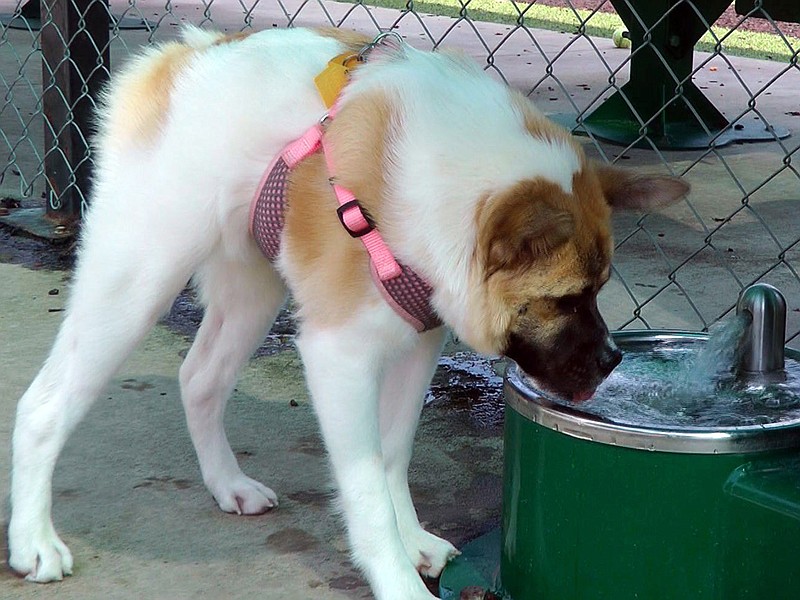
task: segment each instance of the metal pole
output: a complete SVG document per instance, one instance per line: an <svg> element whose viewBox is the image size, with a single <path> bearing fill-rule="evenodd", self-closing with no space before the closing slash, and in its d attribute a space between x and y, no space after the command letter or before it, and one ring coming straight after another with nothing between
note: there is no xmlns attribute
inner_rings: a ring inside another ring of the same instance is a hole
<svg viewBox="0 0 800 600"><path fill-rule="evenodd" d="M47 185L47 201L46 218L54 223L54 227L71 229L80 218L82 208L88 196L92 163L89 146L92 113L99 89L109 76L109 27L110 13L104 0L41 0L41 46L43 57L43 98L45 157L44 162Z"/></svg>

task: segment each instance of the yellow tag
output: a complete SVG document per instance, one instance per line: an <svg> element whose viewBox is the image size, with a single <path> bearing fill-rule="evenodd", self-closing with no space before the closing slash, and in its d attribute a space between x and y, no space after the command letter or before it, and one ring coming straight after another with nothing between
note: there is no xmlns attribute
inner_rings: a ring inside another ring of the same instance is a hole
<svg viewBox="0 0 800 600"><path fill-rule="evenodd" d="M330 108L336 101L341 91L348 81L348 76L350 69L348 65L356 59L352 53L344 53L330 60L326 68L316 76L314 82L323 101L327 108Z"/></svg>

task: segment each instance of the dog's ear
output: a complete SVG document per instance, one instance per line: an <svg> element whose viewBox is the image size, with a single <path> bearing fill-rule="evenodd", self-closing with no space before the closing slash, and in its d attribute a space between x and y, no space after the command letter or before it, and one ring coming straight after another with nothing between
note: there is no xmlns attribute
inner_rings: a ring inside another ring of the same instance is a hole
<svg viewBox="0 0 800 600"><path fill-rule="evenodd" d="M482 242L487 278L499 270L514 270L527 267L533 262L550 254L568 241L575 231L575 222L571 213L554 207L545 201L543 197L556 190L546 189L554 185L530 182L516 187L498 198L490 200L489 213L483 225L478 243Z"/></svg>
<svg viewBox="0 0 800 600"><path fill-rule="evenodd" d="M648 211L673 204L682 199L689 193L690 187L688 183L677 177L657 175L637 175L628 170L610 165L595 163L594 168L598 176L605 197L609 205L616 210L637 210Z"/></svg>

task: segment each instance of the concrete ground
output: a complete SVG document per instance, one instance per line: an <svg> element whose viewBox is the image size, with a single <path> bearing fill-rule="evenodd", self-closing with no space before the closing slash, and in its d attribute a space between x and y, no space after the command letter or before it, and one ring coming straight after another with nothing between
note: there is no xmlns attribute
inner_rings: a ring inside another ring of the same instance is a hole
<svg viewBox="0 0 800 600"><path fill-rule="evenodd" d="M371 598L367 585L350 563L340 521L331 508L333 486L295 350L281 337L248 364L227 413L228 434L246 472L277 490L281 506L262 516L242 518L221 513L203 487L182 415L177 385L177 369L190 343L192 320L177 307L171 320L159 325L111 384L67 445L56 471L54 486L54 516L57 528L74 553L76 574L60 583L42 586L25 583L5 568L0 569L0 599L160 599L201 598L313 600ZM423 413L411 475L412 489L421 518L433 531L460 545L498 524L501 498L500 364L475 358L453 344L436 379L431 402ZM36 248L20 259L19 240L0 227L0 495L7 496L10 440L15 404L45 358L56 331L68 289L69 270L41 268ZM712 157L690 170L695 210L712 221L742 196L738 186ZM764 212L781 237L800 231L800 188L797 177L787 171L759 190L765 199ZM678 206L650 219L668 247L679 253L696 246L705 236L688 207ZM776 144L732 147L724 153L742 180L759 182L785 155ZM608 74L586 70L586 58L578 47L559 58L559 73L578 74L574 91L554 90L549 98L533 95L554 113L568 109L567 96L601 84ZM663 277L644 242L633 239L617 265L631 286L647 290ZM687 274L685 283L693 294L707 293L722 309L736 300L728 275L710 260ZM755 220L742 219L730 233L737 269L756 270L768 244ZM651 325L693 329L703 327L679 293L661 295L645 312ZM524 88L537 59L521 62L513 37L496 58L509 82ZM627 291L613 281L601 297L602 310L612 327L625 322L633 309ZM779 87L765 100L776 114L796 110L796 92ZM484 50L467 26L447 41L479 57ZM663 168L651 152L632 151L626 165ZM799 309L798 282L789 274L778 274L789 293L790 309ZM561 48L565 41L563 33L535 32L544 47ZM669 153L668 160L677 171L697 160L693 153ZM723 69L703 75L710 81L731 83L733 75ZM736 61L738 72L753 71L765 68L759 61ZM617 218L617 233L628 231L636 216ZM615 51L608 40L598 40L598 48L613 61ZM485 25L484 36L502 35L508 26ZM447 22L433 18L425 23L434 30L445 29ZM6 561L5 526L0 537L0 560ZM2 504L0 523L8 522L7 505ZM214 19L224 27L224 12ZM735 103L735 96L714 100Z"/></svg>
<svg viewBox="0 0 800 600"><path fill-rule="evenodd" d="M182 415L176 377L177 369L190 343L187 337L160 324L117 376L67 445L57 468L54 485L54 518L61 535L70 546L76 561L75 575L56 585L33 585L20 580L5 567L0 570L0 599L222 598L328 599L372 597L349 561L342 525L330 506L334 488L294 348L254 359L246 368L226 414L229 436L245 472L273 487L280 496L280 507L262 516L238 517L220 512L202 484ZM496 524L500 499L501 442L497 422L478 425L468 407L436 399L424 414L411 477L420 517L441 534L459 544ZM68 273L0 263L0 369L0 466L0 488L5 498L8 488L9 445L15 404L42 362L58 326L67 291ZM6 561L6 547L1 543L0 560Z"/></svg>

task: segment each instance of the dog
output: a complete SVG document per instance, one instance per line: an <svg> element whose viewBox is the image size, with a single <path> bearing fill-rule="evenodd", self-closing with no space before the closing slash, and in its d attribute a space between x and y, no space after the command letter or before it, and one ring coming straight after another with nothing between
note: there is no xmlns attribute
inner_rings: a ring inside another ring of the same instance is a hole
<svg viewBox="0 0 800 600"><path fill-rule="evenodd" d="M408 489L407 472L421 406L448 328L479 353L508 356L553 393L578 402L588 398L621 358L597 309L596 294L609 277L613 245L609 219L613 209L652 209L679 201L690 188L677 177L638 175L589 160L568 133L546 119L523 95L492 79L468 59L454 53L417 51L391 36L376 40L337 30L288 29L233 36L187 28L180 39L145 51L114 76L99 108L95 176L66 313L49 358L19 402L13 438L12 511L9 528L10 566L34 582L54 581L72 573L73 558L55 531L50 512L52 471L64 441L129 354L191 279L206 312L179 374L183 406L205 484L223 512L261 514L278 504L275 492L241 472L223 429L223 412L237 375L291 293L298 321L297 348L336 480L352 555L379 600L431 600L421 576L436 577L458 550L421 527ZM287 197L275 256L266 259L251 229L252 205L267 164L310 131L321 145L283 175ZM421 301L436 317L424 323L407 318L381 288L398 274L385 275L387 266L412 271L422 285ZM372 235L383 245L377 255L364 238ZM333 82L314 83L326 70ZM346 222L351 208L361 225Z"/></svg>

